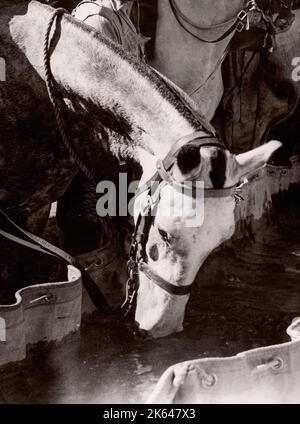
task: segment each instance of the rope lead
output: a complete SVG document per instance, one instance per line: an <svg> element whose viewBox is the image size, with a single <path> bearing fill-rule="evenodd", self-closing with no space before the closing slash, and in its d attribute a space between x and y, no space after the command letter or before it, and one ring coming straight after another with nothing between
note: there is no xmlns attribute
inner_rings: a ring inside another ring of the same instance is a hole
<svg viewBox="0 0 300 424"><path fill-rule="evenodd" d="M45 74L45 81L49 97L53 108L59 134L66 149L71 159L87 177L95 186L96 184L96 179L92 172L89 170L80 158L69 141L67 136L64 122L62 116L61 107L58 102L57 95L54 85L54 78L51 71L49 51L49 40L50 34L54 21L57 17L66 13L66 9L60 8L54 11L51 17L47 26L46 31L43 47L43 58Z"/></svg>

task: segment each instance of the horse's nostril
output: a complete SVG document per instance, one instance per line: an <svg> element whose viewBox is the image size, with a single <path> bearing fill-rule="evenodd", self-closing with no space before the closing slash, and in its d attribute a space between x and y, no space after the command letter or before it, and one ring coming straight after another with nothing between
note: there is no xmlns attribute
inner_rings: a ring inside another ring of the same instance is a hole
<svg viewBox="0 0 300 424"><path fill-rule="evenodd" d="M158 248L156 244L152 245L149 251L149 255L152 260L156 262L157 260L158 262L159 257L159 253Z"/></svg>

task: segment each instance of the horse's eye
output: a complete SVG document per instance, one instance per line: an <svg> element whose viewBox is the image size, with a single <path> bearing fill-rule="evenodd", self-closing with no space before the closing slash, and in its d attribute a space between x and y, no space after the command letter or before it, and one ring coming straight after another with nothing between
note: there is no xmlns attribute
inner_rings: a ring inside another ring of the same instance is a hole
<svg viewBox="0 0 300 424"><path fill-rule="evenodd" d="M158 231L160 235L163 240L163 241L168 243L170 241L170 237L169 237L168 233L160 228L158 228Z"/></svg>

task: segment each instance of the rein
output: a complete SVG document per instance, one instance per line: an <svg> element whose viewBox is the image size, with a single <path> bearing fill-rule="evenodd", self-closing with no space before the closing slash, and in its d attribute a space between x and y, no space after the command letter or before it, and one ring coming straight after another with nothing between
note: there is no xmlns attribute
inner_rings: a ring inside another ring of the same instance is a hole
<svg viewBox="0 0 300 424"><path fill-rule="evenodd" d="M96 179L93 173L89 170L75 150L69 141L67 136L64 122L62 116L61 106L58 100L58 95L54 83L54 78L51 71L50 61L49 46L49 39L51 30L55 19L59 16L69 12L62 8L57 8L53 13L50 19L46 29L45 37L43 47L43 59L45 74L45 80L49 98L51 102L53 109L57 126L58 131L61 139L66 149L72 160L87 177L90 181L96 185Z"/></svg>
<svg viewBox="0 0 300 424"><path fill-rule="evenodd" d="M78 260L62 250L43 239L18 226L1 208L0 210L0 215L16 230L21 234L21 236L17 236L0 229L0 235L9 240L31 249L50 256L55 257L77 268L81 272L82 280L84 286L91 299L98 310L110 315L114 314L115 312L107 302L103 294L86 270L78 261ZM26 239L22 238L25 236Z"/></svg>

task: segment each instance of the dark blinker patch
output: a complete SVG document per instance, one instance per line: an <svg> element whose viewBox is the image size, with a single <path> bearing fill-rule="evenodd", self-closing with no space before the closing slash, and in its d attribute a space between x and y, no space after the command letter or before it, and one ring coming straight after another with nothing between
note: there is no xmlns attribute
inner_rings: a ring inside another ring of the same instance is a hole
<svg viewBox="0 0 300 424"><path fill-rule="evenodd" d="M213 188L218 189L219 189L223 188L225 183L226 177L226 156L224 150L220 149L215 149L212 153L211 161L211 165L210 178L213 185Z"/></svg>
<svg viewBox="0 0 300 424"><path fill-rule="evenodd" d="M184 175L187 174L194 169L200 165L201 159L200 153L199 146L191 145L184 145L180 150L177 157L177 163L180 170Z"/></svg>

